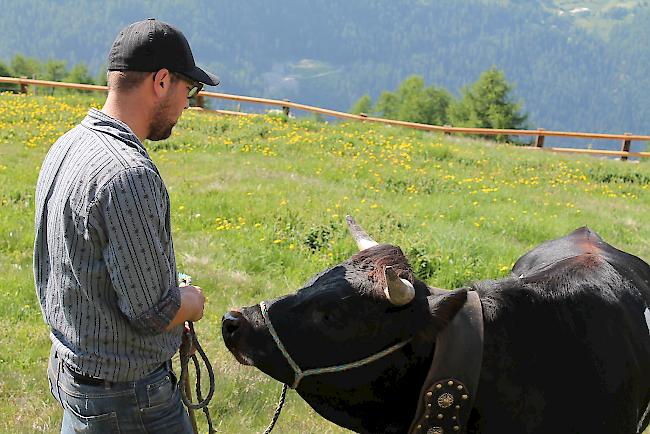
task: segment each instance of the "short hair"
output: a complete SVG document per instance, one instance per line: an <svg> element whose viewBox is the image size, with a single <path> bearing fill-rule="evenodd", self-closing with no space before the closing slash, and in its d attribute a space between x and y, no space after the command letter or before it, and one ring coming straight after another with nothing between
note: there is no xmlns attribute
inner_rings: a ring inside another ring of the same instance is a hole
<svg viewBox="0 0 650 434"><path fill-rule="evenodd" d="M146 79L151 76L155 72L131 71L107 71L107 83L109 92L114 91L127 92L139 86ZM170 73L171 82L175 82L177 79L176 74Z"/></svg>
<svg viewBox="0 0 650 434"><path fill-rule="evenodd" d="M129 91L139 86L151 74L150 72L132 71L107 71L107 82L109 91L119 91L124 92Z"/></svg>

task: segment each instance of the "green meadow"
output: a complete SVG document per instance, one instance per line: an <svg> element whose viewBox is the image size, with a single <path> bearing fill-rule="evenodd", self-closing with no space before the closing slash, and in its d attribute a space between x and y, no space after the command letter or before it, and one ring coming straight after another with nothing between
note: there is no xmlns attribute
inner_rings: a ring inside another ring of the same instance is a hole
<svg viewBox="0 0 650 434"><path fill-rule="evenodd" d="M218 430L225 433L258 433L267 428L282 386L252 368L240 366L226 350L221 339L220 320L229 307L249 305L296 290L314 274L351 256L356 248L345 227L345 214L352 214L378 242L400 245L417 274L431 285L451 289L472 281L506 276L517 258L539 243L587 225L615 246L650 261L650 164L551 154L461 137L449 138L417 131L360 123L329 123L312 119L288 119L278 116L227 117L189 111L184 114L169 141L146 144L168 187L172 204L172 226L179 270L191 275L195 284L203 287L208 299L204 319L196 324L198 335L215 367L218 387L210 408ZM40 164L55 139L82 119L90 106L101 107L101 95L26 96L0 93L0 328L0 433L58 433L62 410L50 395L45 372L49 348L48 329L43 322L33 286L32 261L34 190ZM318 416L291 390L275 431L279 433L347 433ZM200 411L197 416L203 432L207 431Z"/></svg>

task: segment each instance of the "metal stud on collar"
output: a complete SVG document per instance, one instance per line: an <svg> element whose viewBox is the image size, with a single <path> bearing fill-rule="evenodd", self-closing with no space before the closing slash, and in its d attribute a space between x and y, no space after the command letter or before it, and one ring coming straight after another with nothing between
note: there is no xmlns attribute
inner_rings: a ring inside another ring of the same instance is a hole
<svg viewBox="0 0 650 434"><path fill-rule="evenodd" d="M434 384L425 394L426 405L424 414L416 426L414 431L429 434L448 434L461 431L460 421L463 408L469 399L465 385L454 379L445 379Z"/></svg>

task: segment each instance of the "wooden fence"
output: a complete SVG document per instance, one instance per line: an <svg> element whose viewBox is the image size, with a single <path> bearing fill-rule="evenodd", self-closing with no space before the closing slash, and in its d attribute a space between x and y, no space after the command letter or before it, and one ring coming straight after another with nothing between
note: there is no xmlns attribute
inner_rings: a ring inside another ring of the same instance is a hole
<svg viewBox="0 0 650 434"><path fill-rule="evenodd" d="M560 153L571 153L617 157L626 161L629 157L650 158L650 152L630 152L631 141L639 141L650 142L650 136L626 133L622 134L610 134L575 132L548 131L543 129L527 130L474 128L439 126L373 117L363 114L357 115L306 105L285 100L277 100L203 91L197 95L197 110L208 113L248 116L253 114L223 110L207 110L202 108L205 97L240 102L280 107L287 116L291 109L304 111L337 118L377 123L434 132L442 133L446 135L457 134L477 135L481 136L490 135L534 137L535 141L533 146L525 146L521 148L536 150L541 150ZM621 141L620 150L589 149L549 147L545 145L545 137L556 137ZM0 77L0 83L19 84L21 92L26 93L29 86L41 86L92 91L108 91L106 86L93 85L47 81L22 78Z"/></svg>

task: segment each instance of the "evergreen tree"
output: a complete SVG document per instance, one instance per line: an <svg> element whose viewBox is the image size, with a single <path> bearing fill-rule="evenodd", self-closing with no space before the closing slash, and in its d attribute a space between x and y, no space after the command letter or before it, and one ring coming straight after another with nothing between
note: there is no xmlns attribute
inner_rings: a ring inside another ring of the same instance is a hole
<svg viewBox="0 0 650 434"><path fill-rule="evenodd" d="M526 128L527 115L520 113L521 103L512 101L511 94L513 87L506 80L503 72L494 67L482 73L478 80L473 85L463 88L461 100L450 106L450 118L454 126L458 126L503 129L521 129ZM506 140L507 136L497 136L496 139L500 141Z"/></svg>
<svg viewBox="0 0 650 434"><path fill-rule="evenodd" d="M369 95L365 94L354 104L350 110L351 114L358 114L362 113L367 114L371 114L372 108L372 100Z"/></svg>

